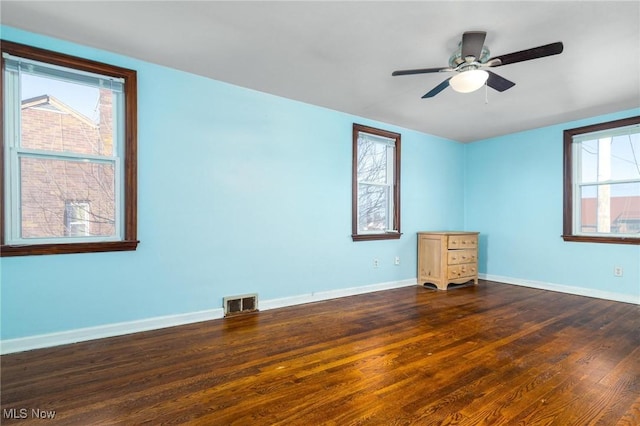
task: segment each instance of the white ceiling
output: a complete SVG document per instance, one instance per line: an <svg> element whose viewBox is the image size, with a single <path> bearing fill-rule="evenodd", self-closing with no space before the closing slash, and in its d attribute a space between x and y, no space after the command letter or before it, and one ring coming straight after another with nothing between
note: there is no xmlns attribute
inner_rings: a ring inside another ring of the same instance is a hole
<svg viewBox="0 0 640 426"><path fill-rule="evenodd" d="M185 1L1 1L0 10L2 24L67 40L205 76L237 85L464 142L472 141L640 106L640 1L537 1L533 2L513 1L494 2L480 1L385 1L259 2ZM559 41L564 42L563 54L499 67L492 70L517 84L503 93L483 89L470 94L459 94L449 88L429 100L420 97L452 74L443 73L390 77L395 69L445 67L465 30L485 30L492 57Z"/></svg>

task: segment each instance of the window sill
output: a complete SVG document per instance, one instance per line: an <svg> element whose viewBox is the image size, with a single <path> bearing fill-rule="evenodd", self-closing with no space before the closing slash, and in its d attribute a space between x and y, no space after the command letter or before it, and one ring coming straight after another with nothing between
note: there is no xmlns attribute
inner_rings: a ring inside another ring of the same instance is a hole
<svg viewBox="0 0 640 426"><path fill-rule="evenodd" d="M64 254L103 252L120 251L135 251L140 241L135 240L129 240L125 241L105 242L81 243L59 244L48 244L18 245L14 246L8 245L4 245L0 247L0 257L18 256L39 255Z"/></svg>
<svg viewBox="0 0 640 426"><path fill-rule="evenodd" d="M562 235L563 240L567 242L574 242L597 243L622 244L640 245L640 237L606 237L588 236L566 235Z"/></svg>
<svg viewBox="0 0 640 426"><path fill-rule="evenodd" d="M385 240L391 240L400 239L402 233L396 232L388 232L390 233L370 234L352 234L351 236L353 241L364 241Z"/></svg>

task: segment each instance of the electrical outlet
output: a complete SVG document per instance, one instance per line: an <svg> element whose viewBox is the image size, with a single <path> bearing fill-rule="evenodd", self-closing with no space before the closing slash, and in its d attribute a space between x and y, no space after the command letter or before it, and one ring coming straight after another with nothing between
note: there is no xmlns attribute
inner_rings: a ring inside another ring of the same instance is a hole
<svg viewBox="0 0 640 426"><path fill-rule="evenodd" d="M398 256L396 256L394 262L395 265L400 265L400 257Z"/></svg>
<svg viewBox="0 0 640 426"><path fill-rule="evenodd" d="M620 266L615 266L614 269L614 276L617 277L622 277L623 275L623 268Z"/></svg>
<svg viewBox="0 0 640 426"><path fill-rule="evenodd" d="M373 266L374 268L378 268L379 266L379 260L376 258L374 258L373 261Z"/></svg>

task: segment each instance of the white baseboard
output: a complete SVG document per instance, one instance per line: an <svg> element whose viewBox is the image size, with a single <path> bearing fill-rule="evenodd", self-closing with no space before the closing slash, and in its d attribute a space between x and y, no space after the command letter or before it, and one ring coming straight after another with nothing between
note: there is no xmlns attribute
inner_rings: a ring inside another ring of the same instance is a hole
<svg viewBox="0 0 640 426"><path fill-rule="evenodd" d="M487 280L539 289L571 294L609 300L634 304L640 304L640 294L636 295L631 295L584 288L544 282L496 275L486 274L479 274L479 278Z"/></svg>
<svg viewBox="0 0 640 426"><path fill-rule="evenodd" d="M0 354L6 354L62 345L97 339L117 336L211 320L223 318L224 314L223 307L209 310L190 313L156 317L140 320L77 329L60 332L4 340L0 341ZM364 286L318 292L282 298L259 301L259 310L267 310L361 294L416 285L418 280L413 278L406 280L387 282ZM636 296L583 288L503 276L487 274L479 274L479 278L491 281L590 297L635 304L640 304L640 295Z"/></svg>
<svg viewBox="0 0 640 426"><path fill-rule="evenodd" d="M117 336L170 327L223 318L224 314L223 307L204 311L189 313L156 317L140 320L117 323L58 332L12 339L0 340L0 354L6 354L50 347L97 339ZM416 278L406 280L382 283L344 289L339 289L263 301L259 301L259 310L265 310L302 304L402 287L416 285Z"/></svg>
<svg viewBox="0 0 640 426"><path fill-rule="evenodd" d="M65 331L5 340L0 341L0 354L5 354L68 344L97 339L117 336L146 331L181 325L209 320L223 317L224 313L223 308L204 311L156 317L140 320L109 324L92 327L82 328Z"/></svg>
<svg viewBox="0 0 640 426"><path fill-rule="evenodd" d="M417 279L414 278L406 280L382 283L364 286L318 292L289 297L268 300L259 302L259 306L260 310L267 310L307 303L316 302L331 299L373 292L409 286L413 286L417 285Z"/></svg>

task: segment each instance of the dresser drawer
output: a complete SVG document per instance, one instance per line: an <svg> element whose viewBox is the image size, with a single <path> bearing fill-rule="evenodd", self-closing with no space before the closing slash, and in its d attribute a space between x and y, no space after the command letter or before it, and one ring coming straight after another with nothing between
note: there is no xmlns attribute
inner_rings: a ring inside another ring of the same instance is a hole
<svg viewBox="0 0 640 426"><path fill-rule="evenodd" d="M474 249L469 249L465 250L448 250L448 264L453 265L467 263L475 263L477 259L477 251Z"/></svg>
<svg viewBox="0 0 640 426"><path fill-rule="evenodd" d="M456 235L452 236L449 236L448 241L448 249L460 249L473 248L473 249L477 248L477 236L473 235Z"/></svg>
<svg viewBox="0 0 640 426"><path fill-rule="evenodd" d="M460 265L453 265L448 268L448 279L453 279L465 277L469 276L470 277L476 276L477 272L476 264L462 264Z"/></svg>

